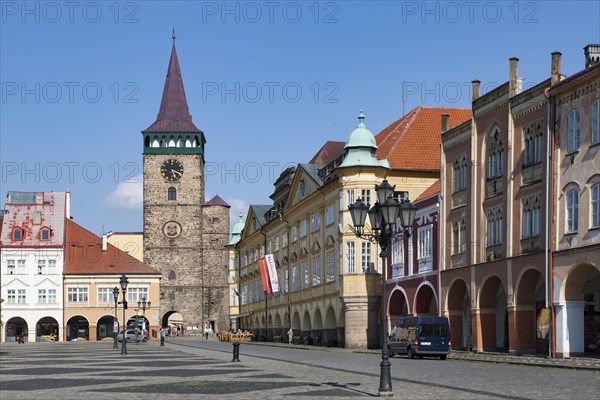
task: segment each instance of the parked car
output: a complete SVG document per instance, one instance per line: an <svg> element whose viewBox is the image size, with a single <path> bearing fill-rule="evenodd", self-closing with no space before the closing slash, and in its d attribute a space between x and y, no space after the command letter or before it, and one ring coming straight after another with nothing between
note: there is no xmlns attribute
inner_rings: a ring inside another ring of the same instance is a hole
<svg viewBox="0 0 600 400"><path fill-rule="evenodd" d="M148 337L147 335L143 333L138 331L137 336L136 334L136 330L134 329L129 329L126 331L120 331L117 336L117 341L122 342L124 335L127 342L133 341L142 342L146 342L148 341Z"/></svg>
<svg viewBox="0 0 600 400"><path fill-rule="evenodd" d="M450 331L448 319L444 317L420 316L412 316L408 317L403 317L398 320L389 337L388 344L389 355L400 354L407 354L408 358L422 358L424 355L429 356L439 356L440 360L445 360L451 348Z"/></svg>

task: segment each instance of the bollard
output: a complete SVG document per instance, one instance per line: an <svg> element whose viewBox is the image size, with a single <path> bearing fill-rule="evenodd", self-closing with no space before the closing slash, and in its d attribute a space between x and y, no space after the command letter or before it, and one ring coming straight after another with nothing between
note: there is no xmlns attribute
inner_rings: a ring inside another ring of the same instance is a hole
<svg viewBox="0 0 600 400"><path fill-rule="evenodd" d="M239 357L239 349L240 343L238 342L234 342L233 345L233 358L231 362L240 362Z"/></svg>

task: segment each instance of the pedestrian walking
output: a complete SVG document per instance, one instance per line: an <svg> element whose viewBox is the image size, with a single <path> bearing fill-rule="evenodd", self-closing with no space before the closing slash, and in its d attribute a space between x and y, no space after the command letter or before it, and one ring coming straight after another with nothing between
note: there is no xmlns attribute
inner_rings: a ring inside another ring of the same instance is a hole
<svg viewBox="0 0 600 400"><path fill-rule="evenodd" d="M161 327L160 334L160 346L165 346L164 342L165 342L166 331L165 331L164 327Z"/></svg>
<svg viewBox="0 0 600 400"><path fill-rule="evenodd" d="M290 326L290 328L287 333L288 335L289 344L292 344L293 338L293 330Z"/></svg>

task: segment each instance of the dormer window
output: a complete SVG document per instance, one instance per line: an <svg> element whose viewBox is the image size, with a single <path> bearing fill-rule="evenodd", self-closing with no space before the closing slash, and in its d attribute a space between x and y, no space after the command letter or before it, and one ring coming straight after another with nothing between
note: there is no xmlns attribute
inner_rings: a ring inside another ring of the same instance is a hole
<svg viewBox="0 0 600 400"><path fill-rule="evenodd" d="M24 236L24 232L22 228L18 228L17 226L12 232L12 240L16 241L20 241L23 240Z"/></svg>
<svg viewBox="0 0 600 400"><path fill-rule="evenodd" d="M40 239L45 241L50 239L51 230L48 228L42 228L40 231Z"/></svg>

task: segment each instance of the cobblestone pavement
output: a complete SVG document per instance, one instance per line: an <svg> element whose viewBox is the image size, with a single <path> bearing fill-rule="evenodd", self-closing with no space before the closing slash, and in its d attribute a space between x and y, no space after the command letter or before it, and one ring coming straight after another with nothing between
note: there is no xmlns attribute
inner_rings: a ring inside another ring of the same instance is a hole
<svg viewBox="0 0 600 400"><path fill-rule="evenodd" d="M241 363L232 362L231 345L215 341L203 342L197 338L174 338L161 348L156 341L128 345L128 355L121 355L110 341L90 342L30 343L23 345L12 343L0 343L0 399L37 399L50 396L59 399L86 397L90 398L117 399L138 395L146 400L159 399L234 399L259 399L283 397L298 399L358 399L376 396L379 380L377 364L366 372L360 368L367 356L370 365L375 357L357 354L344 349L331 349L326 358L344 360L340 368L325 367L316 363L310 364L310 356L318 353L304 351L305 362L289 362L264 346L244 347L260 354L268 353L269 357L241 353ZM501 388L495 389L474 386L460 388L447 383L434 383L426 379L398 379L394 376L394 398L427 399L517 399L534 397L505 394ZM600 373L587 371L572 371L595 381L591 386L600 388ZM446 366L473 364L457 361ZM299 347L280 350L298 353ZM579 398L589 398L589 386L584 396ZM561 394L559 398L570 398Z"/></svg>

